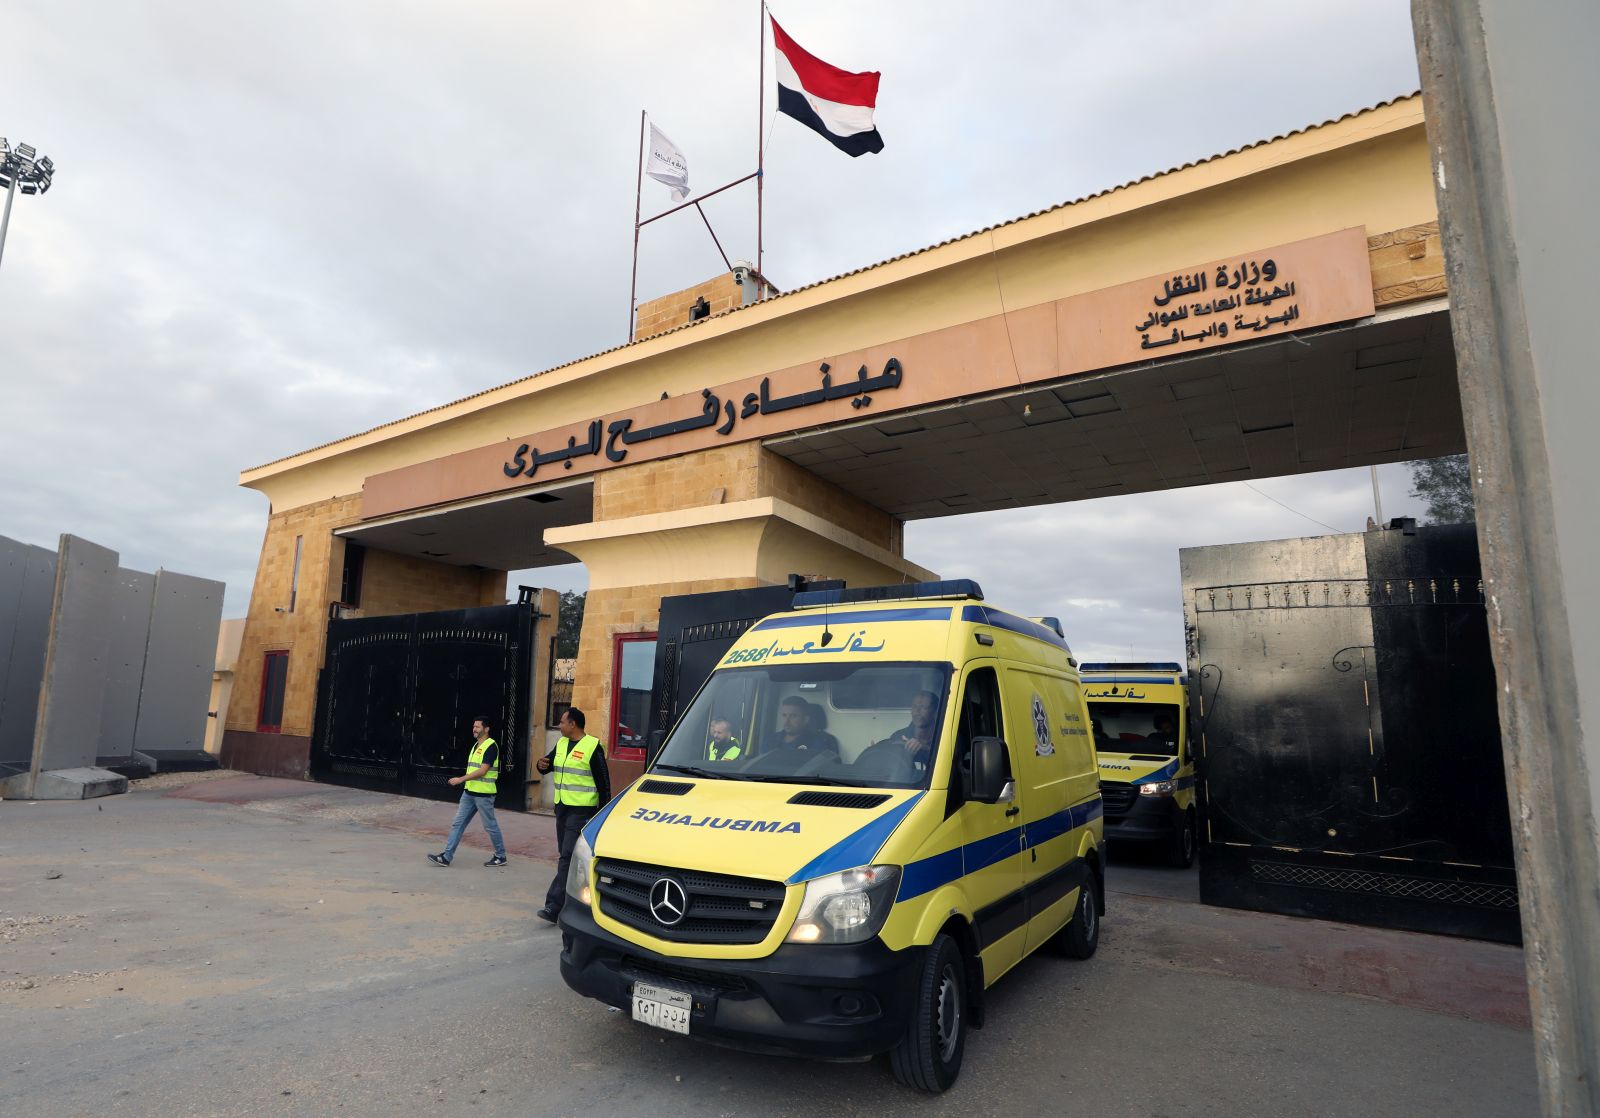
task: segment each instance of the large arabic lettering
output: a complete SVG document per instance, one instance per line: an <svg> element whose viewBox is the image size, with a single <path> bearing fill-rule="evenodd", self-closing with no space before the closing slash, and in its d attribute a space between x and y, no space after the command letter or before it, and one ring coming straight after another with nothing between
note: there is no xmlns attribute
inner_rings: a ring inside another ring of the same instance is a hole
<svg viewBox="0 0 1600 1118"><path fill-rule="evenodd" d="M1227 264L1216 265L1214 275L1208 268L1164 280L1162 292L1151 299L1153 306L1144 321L1132 327L1140 334L1142 351L1181 343L1228 339L1232 335L1235 340L1298 320L1300 313L1298 302L1287 303L1277 315L1267 311L1273 303L1296 298L1296 282L1276 283L1280 270L1274 258L1261 261L1251 258L1231 267ZM1209 292L1212 297L1204 301L1185 301L1188 297ZM1195 323L1195 330L1186 329L1184 323Z"/></svg>
<svg viewBox="0 0 1600 1118"><path fill-rule="evenodd" d="M508 478L534 477L539 467L561 461L565 469L571 469L575 459L602 453L611 463L623 463L632 444L711 427L719 437L731 435L738 421L851 397L851 408L861 409L872 405L871 393L900 387L904 371L898 358L888 358L880 375L869 378L866 365L861 365L855 377L834 384L828 363L820 364L820 387L788 396L772 397L770 378L762 378L758 391L747 393L738 407L733 400L722 401L711 388L702 389L699 413L646 428L634 429L634 418L624 417L605 424L599 418L590 422L583 442L574 435L567 438L566 446L543 452L523 442L501 469Z"/></svg>

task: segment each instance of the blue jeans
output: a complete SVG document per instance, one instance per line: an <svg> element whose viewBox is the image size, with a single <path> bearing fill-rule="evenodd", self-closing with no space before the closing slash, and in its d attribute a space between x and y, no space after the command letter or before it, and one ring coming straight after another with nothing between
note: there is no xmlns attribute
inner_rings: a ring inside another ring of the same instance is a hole
<svg viewBox="0 0 1600 1118"><path fill-rule="evenodd" d="M476 813L481 813L484 827L493 844L495 856L504 858L506 853L502 836L496 819L493 795L480 795L464 790L450 831L447 843L442 853L447 862L452 860L465 828Z"/></svg>

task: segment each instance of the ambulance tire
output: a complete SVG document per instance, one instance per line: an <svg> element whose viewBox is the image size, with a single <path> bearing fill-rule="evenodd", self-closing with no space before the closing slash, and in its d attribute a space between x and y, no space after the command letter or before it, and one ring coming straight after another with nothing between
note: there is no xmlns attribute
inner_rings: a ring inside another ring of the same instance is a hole
<svg viewBox="0 0 1600 1118"><path fill-rule="evenodd" d="M1069 958L1082 960L1090 958L1097 950L1099 931L1099 881L1093 873L1080 891L1080 895L1071 919L1053 938L1050 944L1057 952Z"/></svg>
<svg viewBox="0 0 1600 1118"><path fill-rule="evenodd" d="M940 1093L952 1086L958 1077L962 1061L968 1020L967 967L958 944L949 936L940 933L929 947L917 985L917 999L911 1022L903 1039L889 1054L894 1077L907 1086L932 1093Z"/></svg>
<svg viewBox="0 0 1600 1118"><path fill-rule="evenodd" d="M1185 812L1181 823L1169 841L1166 853L1166 860L1170 866L1182 869L1189 869L1194 864L1197 842L1197 827L1193 810Z"/></svg>

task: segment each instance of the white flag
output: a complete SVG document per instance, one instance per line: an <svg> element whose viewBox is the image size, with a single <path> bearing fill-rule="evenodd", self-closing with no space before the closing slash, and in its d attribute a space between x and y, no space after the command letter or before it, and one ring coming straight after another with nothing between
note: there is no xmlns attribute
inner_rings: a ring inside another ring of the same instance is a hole
<svg viewBox="0 0 1600 1118"><path fill-rule="evenodd" d="M650 129L650 151L645 173L649 177L672 188L674 200L682 202L690 192L686 159L676 145L651 123Z"/></svg>

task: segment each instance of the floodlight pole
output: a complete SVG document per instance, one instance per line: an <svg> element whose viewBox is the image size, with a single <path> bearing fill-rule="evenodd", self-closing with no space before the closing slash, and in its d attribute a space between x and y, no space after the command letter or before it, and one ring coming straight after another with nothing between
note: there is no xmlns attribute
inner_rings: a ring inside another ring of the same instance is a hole
<svg viewBox="0 0 1600 1118"><path fill-rule="evenodd" d="M7 231L12 205L16 190L16 181L13 177L8 187L3 215L0 219L0 261L3 261L3 256Z"/></svg>
<svg viewBox="0 0 1600 1118"><path fill-rule="evenodd" d="M12 206L19 184L24 194L42 194L48 191L53 180L54 164L50 157L41 157L31 145L20 143L13 147L5 137L0 137L0 183L6 187L6 200L3 213L0 217L0 259L2 259Z"/></svg>

